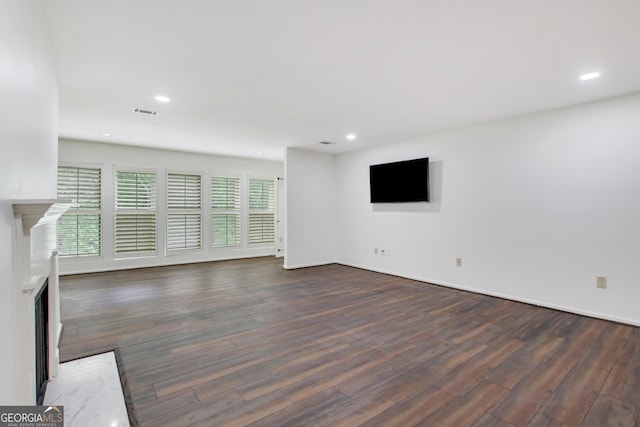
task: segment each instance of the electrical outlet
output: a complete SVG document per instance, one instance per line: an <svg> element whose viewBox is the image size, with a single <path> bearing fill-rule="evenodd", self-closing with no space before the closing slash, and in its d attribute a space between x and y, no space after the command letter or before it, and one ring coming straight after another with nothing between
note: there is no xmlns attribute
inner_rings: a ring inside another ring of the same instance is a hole
<svg viewBox="0 0 640 427"><path fill-rule="evenodd" d="M606 289L607 287L607 281L606 277L602 276L597 276L596 281L597 288Z"/></svg>
<svg viewBox="0 0 640 427"><path fill-rule="evenodd" d="M462 265L462 258L456 258L456 265L457 267L461 267Z"/></svg>

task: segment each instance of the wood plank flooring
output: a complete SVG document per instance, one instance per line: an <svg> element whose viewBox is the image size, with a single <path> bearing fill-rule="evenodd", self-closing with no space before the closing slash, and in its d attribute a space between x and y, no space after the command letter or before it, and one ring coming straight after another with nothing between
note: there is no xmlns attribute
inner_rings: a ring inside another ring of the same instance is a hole
<svg viewBox="0 0 640 427"><path fill-rule="evenodd" d="M640 426L640 328L550 310L339 265L331 265L288 271L282 269L282 260L260 258L61 277L62 320L64 325L61 358L68 360L119 347L137 419L142 426L514 426Z"/></svg>

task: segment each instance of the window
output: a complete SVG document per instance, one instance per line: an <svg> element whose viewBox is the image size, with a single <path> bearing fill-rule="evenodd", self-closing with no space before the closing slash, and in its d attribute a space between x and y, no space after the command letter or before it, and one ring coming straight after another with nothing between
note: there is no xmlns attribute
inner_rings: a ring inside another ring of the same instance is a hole
<svg viewBox="0 0 640 427"><path fill-rule="evenodd" d="M152 252L156 251L156 174L152 172L144 172L117 170L115 181L116 204L115 223L115 254L126 254Z"/></svg>
<svg viewBox="0 0 640 427"><path fill-rule="evenodd" d="M210 240L212 248L228 247L236 247L240 245L240 239L241 235L240 230L241 219L240 210L240 178L236 177L227 177L215 176L211 178L211 206L212 210L211 219L211 238Z"/></svg>
<svg viewBox="0 0 640 427"><path fill-rule="evenodd" d="M58 198L71 198L78 206L70 209L59 218L57 232L57 245L61 257L78 257L99 256L101 252L101 168L90 168L66 166L58 166Z"/></svg>
<svg viewBox="0 0 640 427"><path fill-rule="evenodd" d="M249 245L274 243L274 217L275 209L274 184L273 180L263 179L257 179L249 178L249 210L248 233L248 241Z"/></svg>
<svg viewBox="0 0 640 427"><path fill-rule="evenodd" d="M192 249L201 249L201 175L187 174L169 173L167 177L167 250L172 251Z"/></svg>

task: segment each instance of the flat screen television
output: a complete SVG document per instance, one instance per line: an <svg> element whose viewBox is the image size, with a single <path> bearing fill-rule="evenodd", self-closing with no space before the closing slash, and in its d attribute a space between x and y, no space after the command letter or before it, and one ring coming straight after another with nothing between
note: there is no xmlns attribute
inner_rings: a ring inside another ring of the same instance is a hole
<svg viewBox="0 0 640 427"><path fill-rule="evenodd" d="M370 193L371 203L394 203L417 202L429 202L429 158L420 158L411 160L389 163L373 165L370 166Z"/></svg>

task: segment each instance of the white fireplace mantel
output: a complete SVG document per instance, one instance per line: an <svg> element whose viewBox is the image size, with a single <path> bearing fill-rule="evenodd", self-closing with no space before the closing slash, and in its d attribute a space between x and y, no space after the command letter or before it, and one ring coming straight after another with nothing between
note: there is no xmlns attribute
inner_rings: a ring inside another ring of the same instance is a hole
<svg viewBox="0 0 640 427"><path fill-rule="evenodd" d="M55 246L55 226L49 227L39 227L47 224L54 223L66 210L76 205L71 199L23 199L11 201L16 222L16 241L18 284L22 287L22 291L30 293L37 290L48 275L48 265L42 261L49 258L51 251ZM52 231L45 232L42 236L31 239L32 229L37 229L47 228Z"/></svg>
<svg viewBox="0 0 640 427"><path fill-rule="evenodd" d="M25 199L23 200L12 200L12 204L15 217L21 216L22 220L23 233L29 234L29 230L35 226L46 222L55 221L69 208L75 206L73 199Z"/></svg>

